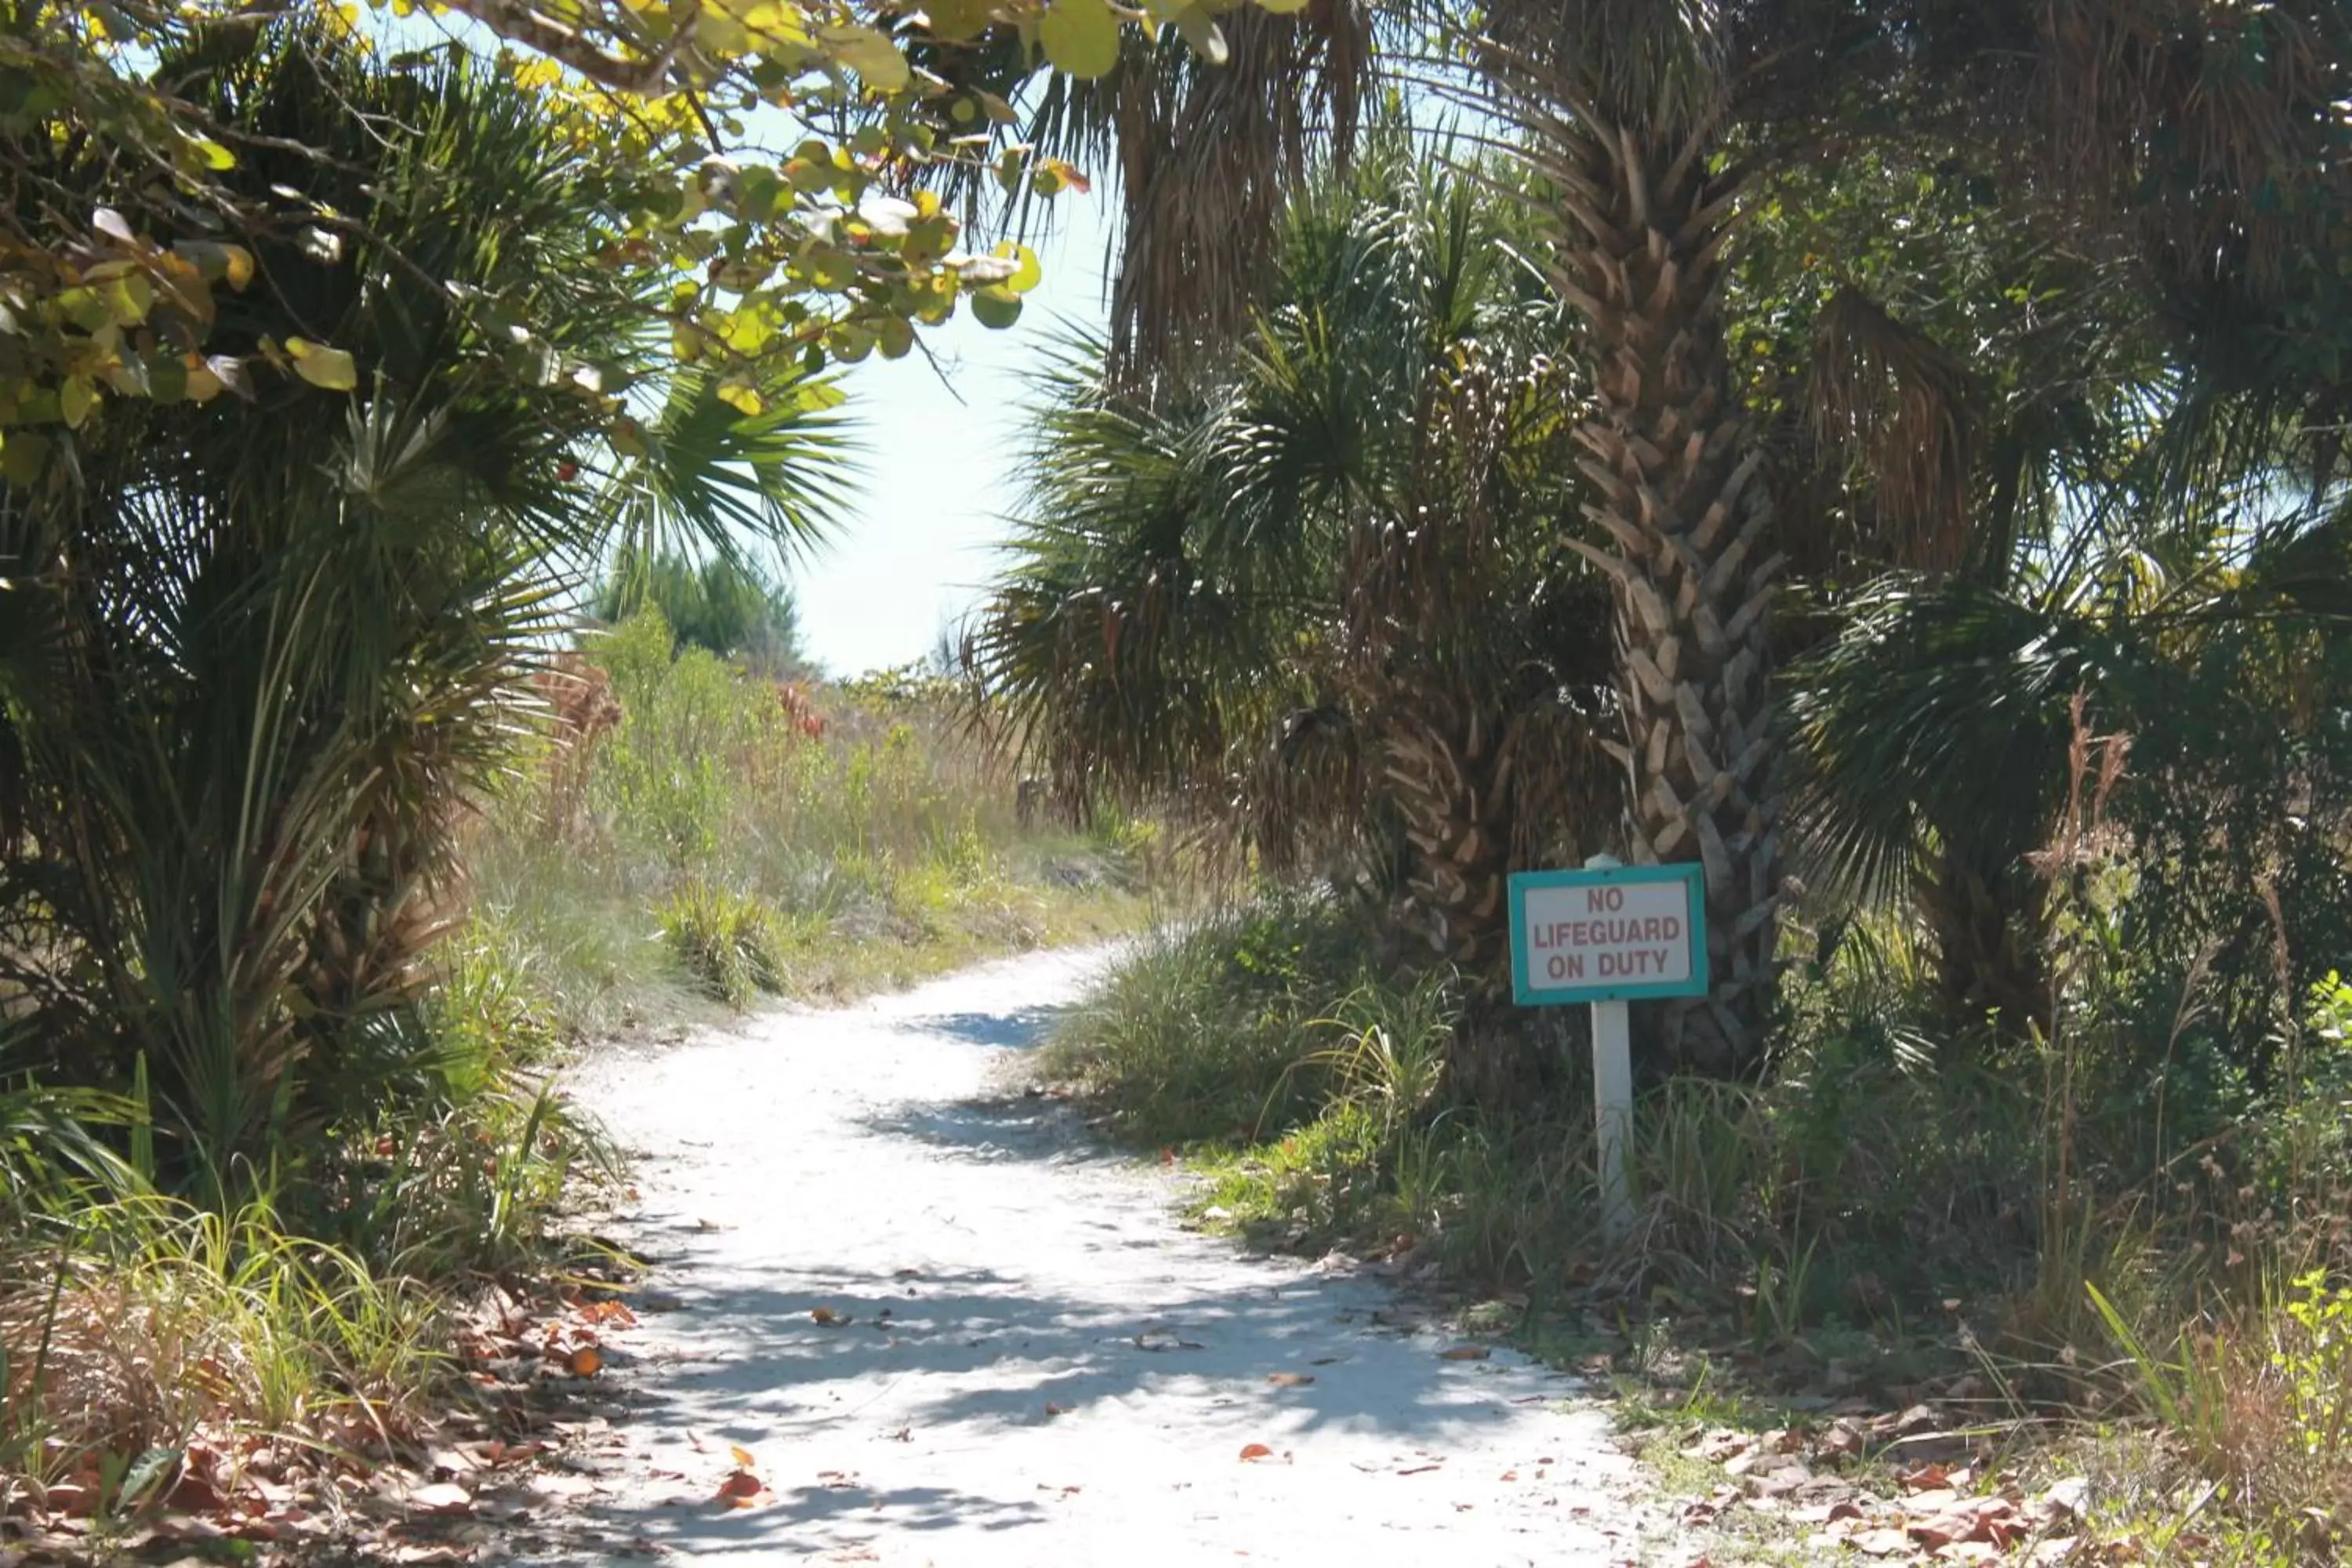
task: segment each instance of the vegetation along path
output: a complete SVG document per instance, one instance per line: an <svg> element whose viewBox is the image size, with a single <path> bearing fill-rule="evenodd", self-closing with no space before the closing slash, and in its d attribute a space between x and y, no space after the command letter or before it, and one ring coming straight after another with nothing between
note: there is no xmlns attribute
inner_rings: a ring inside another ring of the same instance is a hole
<svg viewBox="0 0 2352 1568"><path fill-rule="evenodd" d="M610 1561L617 1553L946 1565L1121 1562L1486 1565L1628 1562L1643 1554L1634 1470L1609 1444L1606 1414L1573 1384L1509 1352L1446 1338L1381 1281L1297 1262L1259 1261L1179 1226L1167 1174L1092 1149L1057 1104L1007 1084L1019 1054L1106 957L1100 951L1025 955L844 1011L777 1013L737 1033L604 1059L585 1075L579 1093L639 1157L641 1207L622 1237L664 1264L639 1329L615 1337L614 1372L631 1405L604 1441L576 1562Z"/></svg>

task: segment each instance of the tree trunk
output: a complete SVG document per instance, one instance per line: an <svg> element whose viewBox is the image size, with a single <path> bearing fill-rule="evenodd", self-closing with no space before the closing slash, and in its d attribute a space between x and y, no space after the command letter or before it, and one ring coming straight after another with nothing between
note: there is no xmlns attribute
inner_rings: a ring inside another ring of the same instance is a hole
<svg viewBox="0 0 2352 1568"><path fill-rule="evenodd" d="M2021 868L1989 876L1948 852L1937 855L1917 886L1917 903L1937 947L1939 1001L1956 1025L1978 1025L1995 1015L2007 1030L2039 1029L2046 1033L2053 1026L2055 1005L2051 977L2042 956L2047 946L2049 911L2046 886Z"/></svg>
<svg viewBox="0 0 2352 1568"><path fill-rule="evenodd" d="M1510 830L1499 805L1509 760L1499 753L1495 729L1472 713L1457 723L1427 722L1404 729L1391 726L1381 742L1388 792L1402 816L1411 854L1402 922L1425 939L1432 950L1477 983L1490 984L1507 973L1507 910L1505 904Z"/></svg>
<svg viewBox="0 0 2352 1568"><path fill-rule="evenodd" d="M1554 167L1566 216L1555 281L1587 320L1597 406L1578 432L1602 502L1587 510L1608 537L1601 548L1576 542L1614 581L1632 795L1631 858L1641 863L1697 863L1704 867L1711 992L1666 1005L1655 1043L1669 1068L1729 1076L1756 1068L1775 977L1774 947L1780 895L1778 772L1767 677L1766 621L1778 560L1757 559L1769 510L1726 353L1722 323L1723 254L1734 222L1737 180L1706 166L1716 141L1709 127L1672 143L1586 112L1572 121Z"/></svg>

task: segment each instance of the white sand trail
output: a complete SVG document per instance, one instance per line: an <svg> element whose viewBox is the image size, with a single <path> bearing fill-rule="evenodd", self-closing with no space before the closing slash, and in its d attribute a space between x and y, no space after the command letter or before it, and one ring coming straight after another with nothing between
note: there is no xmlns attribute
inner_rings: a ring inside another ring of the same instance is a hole
<svg viewBox="0 0 2352 1568"><path fill-rule="evenodd" d="M563 1562L610 1562L634 1548L723 1563L872 1562L894 1565L1245 1563L1451 1568L1633 1562L1658 1543L1631 1463L1609 1446L1605 1413L1568 1381L1499 1348L1486 1361L1441 1359L1449 1344L1375 1279L1241 1257L1229 1243L1181 1230L1169 1173L1093 1148L1054 1102L1005 1094L1004 1068L1108 956L1100 951L1027 955L842 1011L785 1011L677 1047L606 1055L572 1086L638 1159L642 1207L619 1236L662 1263L657 1285L677 1300L617 1341L614 1375L629 1399L583 1522L603 1545L571 1548ZM732 1510L714 1500L734 1444L752 1452L773 1502Z"/></svg>

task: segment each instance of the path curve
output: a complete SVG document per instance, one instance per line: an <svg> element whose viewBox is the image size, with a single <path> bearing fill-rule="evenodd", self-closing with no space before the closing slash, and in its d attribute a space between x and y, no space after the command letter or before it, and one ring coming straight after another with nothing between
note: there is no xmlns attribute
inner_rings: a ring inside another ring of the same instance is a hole
<svg viewBox="0 0 2352 1568"><path fill-rule="evenodd" d="M1229 1563L1467 1568L1630 1562L1643 1554L1633 1466L1609 1445L1606 1414L1567 1380L1497 1348L1487 1360L1441 1359L1450 1345L1378 1279L1258 1259L1178 1226L1169 1173L1093 1148L1054 1101L1006 1094L1005 1068L1108 957L1097 950L1028 954L841 1011L783 1011L677 1047L604 1055L580 1073L572 1091L637 1156L640 1206L618 1236L661 1263L662 1307L616 1341L612 1374L629 1406L598 1447L594 1490L562 1561L583 1563L659 1552L737 1563L869 1562L898 1565ZM733 1445L751 1451L774 1501L736 1510L716 1501Z"/></svg>

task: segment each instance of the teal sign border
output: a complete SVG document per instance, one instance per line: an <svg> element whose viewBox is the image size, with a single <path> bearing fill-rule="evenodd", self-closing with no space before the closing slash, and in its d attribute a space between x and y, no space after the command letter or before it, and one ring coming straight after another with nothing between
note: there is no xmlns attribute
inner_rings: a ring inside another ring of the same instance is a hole
<svg viewBox="0 0 2352 1568"><path fill-rule="evenodd" d="M1696 863L1515 873L1508 879L1507 894L1510 926L1514 1000L1521 1006L1533 1006L1706 994L1709 986L1703 868ZM1531 971L1524 895L1535 889L1612 884L1681 884L1685 888L1692 947L1692 972L1688 979L1613 986L1531 989L1525 981Z"/></svg>

